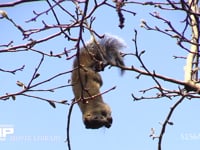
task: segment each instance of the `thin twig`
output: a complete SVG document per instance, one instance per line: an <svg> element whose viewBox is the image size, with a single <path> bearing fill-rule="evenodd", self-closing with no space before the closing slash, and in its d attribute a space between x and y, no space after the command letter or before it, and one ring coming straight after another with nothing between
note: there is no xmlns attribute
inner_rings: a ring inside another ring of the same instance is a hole
<svg viewBox="0 0 200 150"><path fill-rule="evenodd" d="M184 100L185 96L182 96L171 108L162 126L162 128L159 136L158 145L158 150L162 150L161 146L162 148L162 141L166 128L167 124L168 124L171 117L174 111L177 107L180 103L181 104L182 101Z"/></svg>
<svg viewBox="0 0 200 150"><path fill-rule="evenodd" d="M73 100L69 108L68 114L67 117L68 115L67 120L67 130L66 128L67 133L67 137L66 141L68 146L68 150L71 150L70 135L70 126L71 116L74 104L75 104L74 101L75 100Z"/></svg>
<svg viewBox="0 0 200 150"><path fill-rule="evenodd" d="M22 4L28 2L32 2L45 1L43 0L17 0L13 2L4 3L0 4L0 7L12 7L16 5Z"/></svg>
<svg viewBox="0 0 200 150"><path fill-rule="evenodd" d="M2 69L0 68L1 73L2 72L6 72L14 74L18 71L23 71L23 70L25 66L24 64L22 67L12 70L8 70Z"/></svg>
<svg viewBox="0 0 200 150"><path fill-rule="evenodd" d="M31 84L36 77L36 75L38 71L41 66L41 65L44 60L44 55L42 55L42 57L40 61L33 74L32 77L27 86L27 89L30 89L28 88L32 85Z"/></svg>

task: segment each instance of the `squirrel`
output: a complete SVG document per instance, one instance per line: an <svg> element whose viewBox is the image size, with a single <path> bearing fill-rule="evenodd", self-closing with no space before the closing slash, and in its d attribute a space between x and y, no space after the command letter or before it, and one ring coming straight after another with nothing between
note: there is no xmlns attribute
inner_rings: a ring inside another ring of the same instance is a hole
<svg viewBox="0 0 200 150"><path fill-rule="evenodd" d="M73 64L72 78L72 88L74 95L82 114L83 121L85 125L85 128L90 129L97 129L103 127L110 128L112 124L113 120L111 114L111 109L108 104L105 103L100 92L100 88L103 84L102 78L98 72L103 71L105 67L109 65L112 66L121 67L125 66L124 63L123 58L120 53L120 49L121 50L126 47L125 42L120 38L116 36L105 34L99 41L91 40L82 47L76 57ZM122 74L124 69L121 69Z"/></svg>

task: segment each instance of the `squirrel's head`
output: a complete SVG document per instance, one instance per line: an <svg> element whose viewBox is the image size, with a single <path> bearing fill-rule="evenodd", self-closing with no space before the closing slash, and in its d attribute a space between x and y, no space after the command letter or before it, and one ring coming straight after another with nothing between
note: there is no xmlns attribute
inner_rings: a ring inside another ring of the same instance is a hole
<svg viewBox="0 0 200 150"><path fill-rule="evenodd" d="M112 124L113 119L112 121L111 111L110 107L107 104L103 103L100 105L99 105L93 109L86 111L83 115L83 121L85 125L86 128L89 129L97 129L103 127L110 128Z"/></svg>

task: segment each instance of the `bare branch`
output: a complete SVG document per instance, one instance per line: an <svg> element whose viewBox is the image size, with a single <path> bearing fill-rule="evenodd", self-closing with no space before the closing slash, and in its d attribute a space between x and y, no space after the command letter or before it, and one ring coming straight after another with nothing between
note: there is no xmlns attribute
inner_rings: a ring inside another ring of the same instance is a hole
<svg viewBox="0 0 200 150"><path fill-rule="evenodd" d="M158 144L158 150L162 150L162 141L164 133L165 133L166 127L169 123L170 121L170 119L174 111L177 107L177 106L181 104L181 103L184 99L186 97L182 96L171 108L162 126L161 132L160 132Z"/></svg>
<svg viewBox="0 0 200 150"><path fill-rule="evenodd" d="M38 76L38 71L40 67L44 60L44 55L42 55L42 57L40 61L33 74L32 77L27 86L27 89L29 89L31 85L31 84L35 78L36 79Z"/></svg>
<svg viewBox="0 0 200 150"><path fill-rule="evenodd" d="M67 117L68 115L67 120L67 127L66 132L67 130L66 134L67 132L67 137L65 141L66 143L67 141L68 149L69 150L71 150L71 146L70 137L70 124L71 118L73 107L75 103L74 104L74 100L73 100L69 108L68 114Z"/></svg>
<svg viewBox="0 0 200 150"><path fill-rule="evenodd" d="M22 67L12 70L8 70L2 69L0 67L0 71L5 72L11 73L14 74L18 71L24 71L22 70L26 67L25 66L24 64Z"/></svg>
<svg viewBox="0 0 200 150"><path fill-rule="evenodd" d="M17 0L13 2L4 3L0 3L0 7L11 7L21 4L29 2L34 2L43 1L45 0Z"/></svg>
<svg viewBox="0 0 200 150"><path fill-rule="evenodd" d="M26 94L22 93L24 94L20 94L24 96L33 98L48 102L51 106L52 105L55 109L56 108L55 103L60 104L62 104L69 105L68 100L64 100L58 101L53 100L40 97L32 95Z"/></svg>

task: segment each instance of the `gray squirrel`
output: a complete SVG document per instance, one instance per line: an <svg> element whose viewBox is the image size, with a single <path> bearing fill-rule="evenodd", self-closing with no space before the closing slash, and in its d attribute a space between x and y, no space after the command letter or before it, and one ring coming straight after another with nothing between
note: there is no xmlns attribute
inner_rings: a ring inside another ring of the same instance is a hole
<svg viewBox="0 0 200 150"><path fill-rule="evenodd" d="M124 41L118 37L109 34L105 34L97 43L94 39L90 40L85 46L81 48L79 53L74 61L73 66L74 70L72 72L72 87L76 102L78 100L78 105L82 113L84 123L86 128L91 129L97 129L103 127L107 127L107 128L111 127L113 120L111 114L111 108L103 100L102 96L100 92L100 88L103 83L101 76L98 72L103 71L105 67L109 65L112 66L123 67L124 63L123 58L120 53L121 50L127 46Z"/></svg>

